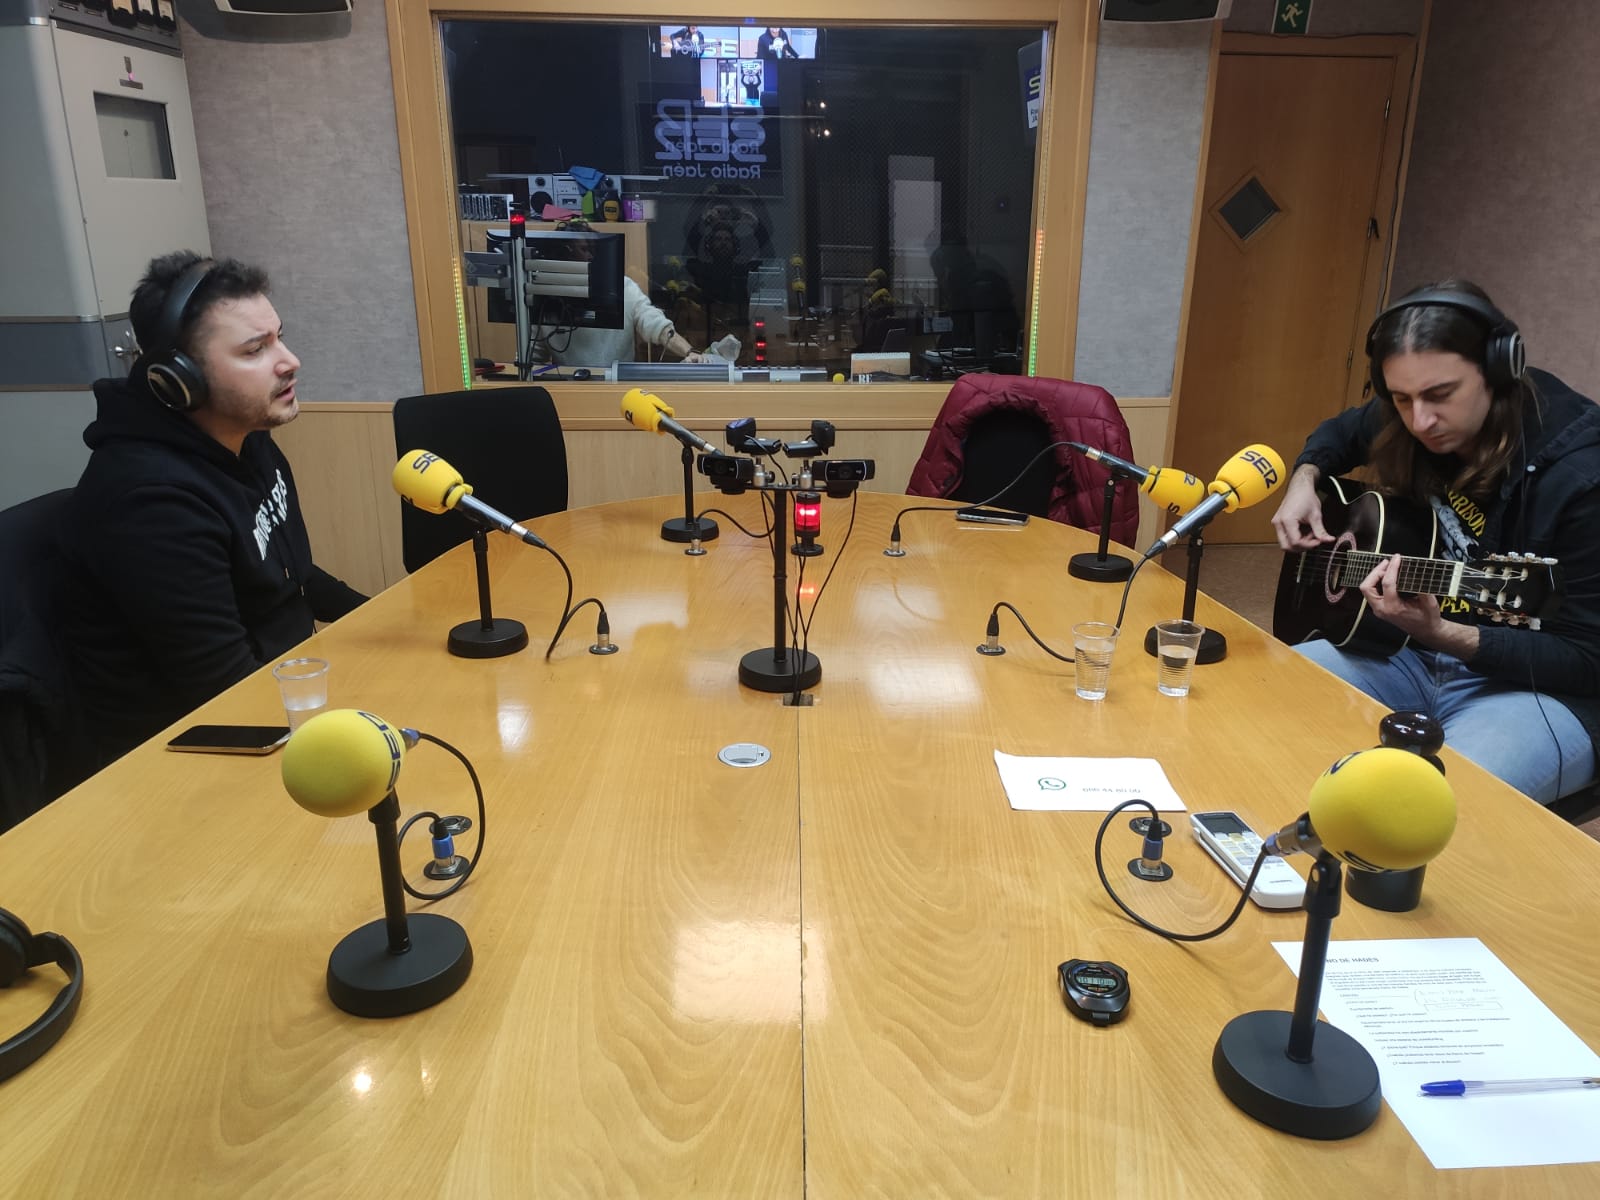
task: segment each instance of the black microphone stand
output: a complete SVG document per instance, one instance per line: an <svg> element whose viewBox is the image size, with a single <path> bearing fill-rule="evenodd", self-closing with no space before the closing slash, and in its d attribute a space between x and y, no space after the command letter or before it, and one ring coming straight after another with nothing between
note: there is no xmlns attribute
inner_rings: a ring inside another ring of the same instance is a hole
<svg viewBox="0 0 1600 1200"><path fill-rule="evenodd" d="M326 983L330 998L340 1009L360 1017L391 1017L419 1011L452 995L469 977L473 961L471 945L461 924L436 913L407 914L404 902L397 825L401 807L393 789L367 813L376 833L385 916L348 933L330 953Z"/></svg>
<svg viewBox="0 0 1600 1200"><path fill-rule="evenodd" d="M480 612L479 620L459 623L450 630L447 646L450 654L471 658L492 658L512 654L527 646L529 640L525 625L510 618L496 618L492 614L488 568L488 546L487 535L481 525L476 525L472 537Z"/></svg>
<svg viewBox="0 0 1600 1200"><path fill-rule="evenodd" d="M684 514L682 518L670 518L663 522L661 529L661 538L674 543L706 542L719 537L718 523L713 519L696 517L694 510L694 498L692 482L694 451L689 445L683 445L681 458L683 470Z"/></svg>
<svg viewBox="0 0 1600 1200"><path fill-rule="evenodd" d="M773 496L772 542L774 563L774 636L773 645L749 652L741 658L738 673L740 683L756 691L775 694L797 693L816 685L821 679L820 659L811 652L789 647L786 628L787 602L786 586L787 518L785 499L790 491L799 489L781 485L768 485L767 489Z"/></svg>
<svg viewBox="0 0 1600 1200"><path fill-rule="evenodd" d="M1197 529L1189 536L1185 591L1181 616L1183 620L1193 622L1196 604L1201 559L1203 554L1203 529ZM1196 659L1196 664L1207 664L1220 661L1227 656L1227 644L1225 635L1207 626L1202 636ZM1144 647L1147 654L1155 657L1158 653L1158 631L1153 625L1147 631Z"/></svg>
<svg viewBox="0 0 1600 1200"><path fill-rule="evenodd" d="M1121 582L1130 578L1134 565L1128 557L1108 554L1116 488L1118 481L1133 477L1119 468L1111 468L1104 490L1100 537L1097 550L1094 554L1082 553L1073 555L1069 561L1069 574L1074 577L1095 582Z"/></svg>
<svg viewBox="0 0 1600 1200"><path fill-rule="evenodd" d="M1213 1052L1213 1072L1224 1094L1240 1109L1264 1124L1303 1137L1331 1140L1353 1136L1373 1124L1382 1104L1377 1063L1356 1039L1317 1017L1332 920L1340 912L1341 872L1339 861L1324 851L1312 865L1304 902L1307 918L1294 1012L1260 1010L1237 1016L1224 1027Z"/></svg>

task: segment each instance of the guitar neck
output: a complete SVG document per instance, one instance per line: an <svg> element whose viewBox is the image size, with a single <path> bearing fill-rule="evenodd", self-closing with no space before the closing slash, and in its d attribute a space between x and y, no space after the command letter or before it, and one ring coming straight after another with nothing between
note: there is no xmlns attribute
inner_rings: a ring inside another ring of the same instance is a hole
<svg viewBox="0 0 1600 1200"><path fill-rule="evenodd" d="M1465 564L1451 560L1402 556L1398 573L1398 588L1401 592L1452 597L1458 593ZM1393 556L1377 552L1352 550L1347 553L1338 579L1341 586L1356 587L1376 567Z"/></svg>

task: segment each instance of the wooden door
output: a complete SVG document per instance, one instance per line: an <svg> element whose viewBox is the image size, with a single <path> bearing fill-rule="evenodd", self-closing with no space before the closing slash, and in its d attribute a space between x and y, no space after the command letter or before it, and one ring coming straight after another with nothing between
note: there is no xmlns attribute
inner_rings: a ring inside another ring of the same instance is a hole
<svg viewBox="0 0 1600 1200"><path fill-rule="evenodd" d="M1409 87L1410 43L1384 38L1373 54L1231 51L1225 42L1219 65L1178 394L1173 463L1208 480L1231 454L1251 442L1265 442L1291 463L1314 425L1360 399L1365 325L1376 305L1395 202L1393 181L1403 105L1389 103ZM1271 542L1276 497L1213 522L1206 535L1215 542Z"/></svg>

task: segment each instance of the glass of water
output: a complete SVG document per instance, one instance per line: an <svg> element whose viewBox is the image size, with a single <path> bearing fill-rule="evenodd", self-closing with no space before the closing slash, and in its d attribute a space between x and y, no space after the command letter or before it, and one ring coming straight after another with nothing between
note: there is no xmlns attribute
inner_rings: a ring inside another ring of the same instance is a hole
<svg viewBox="0 0 1600 1200"><path fill-rule="evenodd" d="M295 730L327 706L329 663L324 659L304 657L282 661L273 668L273 673L279 684L290 730Z"/></svg>
<svg viewBox="0 0 1600 1200"><path fill-rule="evenodd" d="M1073 625L1075 659L1076 693L1079 698L1090 700L1101 700L1106 696L1110 669L1119 631L1117 626L1101 622L1086 622Z"/></svg>
<svg viewBox="0 0 1600 1200"><path fill-rule="evenodd" d="M1189 694L1193 670L1204 631L1203 626L1188 620L1169 620L1156 623L1158 671L1157 687L1160 693L1168 696L1181 697Z"/></svg>

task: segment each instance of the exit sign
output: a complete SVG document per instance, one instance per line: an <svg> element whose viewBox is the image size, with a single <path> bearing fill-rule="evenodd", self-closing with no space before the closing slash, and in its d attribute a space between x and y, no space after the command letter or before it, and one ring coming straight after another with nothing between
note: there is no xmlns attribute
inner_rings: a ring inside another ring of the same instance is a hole
<svg viewBox="0 0 1600 1200"><path fill-rule="evenodd" d="M1272 34L1303 35L1307 34L1313 0L1275 0Z"/></svg>

